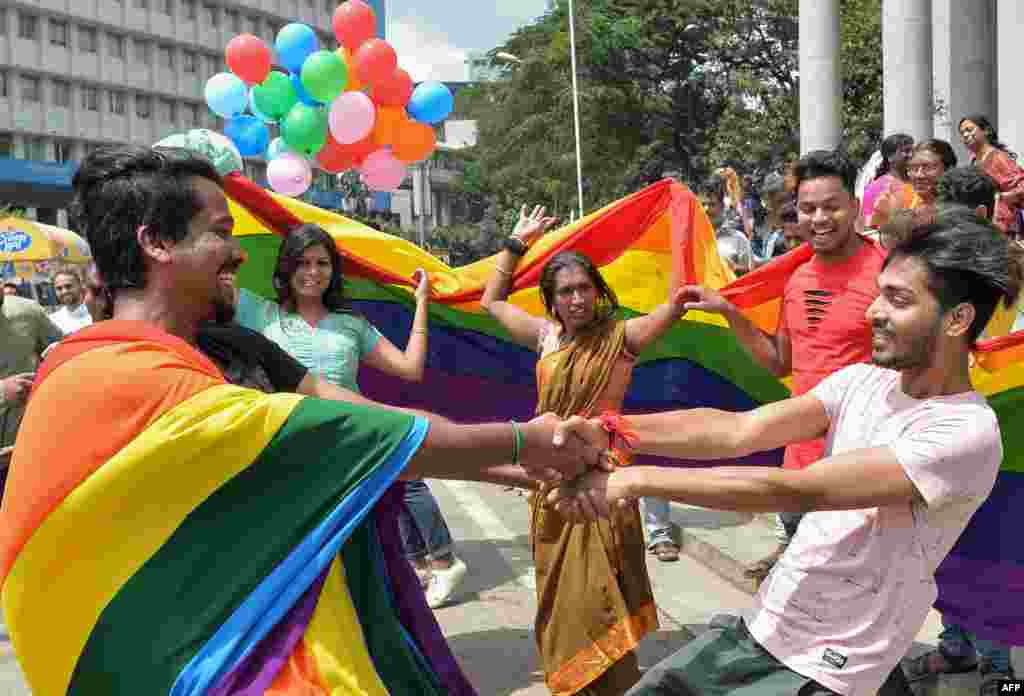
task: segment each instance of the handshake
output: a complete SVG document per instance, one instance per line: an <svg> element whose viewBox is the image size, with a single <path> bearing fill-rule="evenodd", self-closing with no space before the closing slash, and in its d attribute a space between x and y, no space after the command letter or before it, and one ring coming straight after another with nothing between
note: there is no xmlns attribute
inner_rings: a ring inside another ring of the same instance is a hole
<svg viewBox="0 0 1024 696"><path fill-rule="evenodd" d="M631 490L632 478L628 469L616 468L617 459L611 448L616 435L614 429L609 428L607 418L586 418L574 416L564 420L550 412L532 420L522 426L523 444L519 462L527 474L549 486L546 503L567 518L578 521L590 521L609 516L616 507L624 507L637 496Z"/></svg>

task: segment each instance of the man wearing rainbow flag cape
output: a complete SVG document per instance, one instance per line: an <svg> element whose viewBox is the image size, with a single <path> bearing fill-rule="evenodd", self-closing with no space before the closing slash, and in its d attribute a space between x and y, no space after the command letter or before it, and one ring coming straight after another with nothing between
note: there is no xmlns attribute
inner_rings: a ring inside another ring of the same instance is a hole
<svg viewBox="0 0 1024 696"><path fill-rule="evenodd" d="M424 604L416 582L378 508L391 483L403 476L500 480L500 467L481 471L479 461L510 461L543 481L575 476L598 462L597 451L578 440L553 448L554 416L525 423L463 426L384 409L245 389L227 384L216 366L193 346L198 323L213 318L223 297L217 276L241 257L219 176L208 161L183 151L126 147L99 151L86 158L74 180L76 216L114 300L113 319L86 328L54 349L39 372L15 451L0 517L3 610L21 666L36 696L64 694L472 694Z"/></svg>

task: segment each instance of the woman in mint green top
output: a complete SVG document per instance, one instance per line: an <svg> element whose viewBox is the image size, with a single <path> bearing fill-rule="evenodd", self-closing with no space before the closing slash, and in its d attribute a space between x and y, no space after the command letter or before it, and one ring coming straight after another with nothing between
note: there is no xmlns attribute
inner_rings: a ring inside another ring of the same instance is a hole
<svg viewBox="0 0 1024 696"><path fill-rule="evenodd" d="M415 293L416 307L412 330L406 349L401 351L364 318L346 310L343 289L342 258L332 238L317 225L303 225L290 233L281 246L273 279L279 302L271 302L245 290L240 290L237 319L241 325L260 332L278 344L312 372L331 383L358 392L357 375L361 361L388 374L412 381L422 380L427 350L427 303L429 296L429 278L419 270L419 283Z"/></svg>

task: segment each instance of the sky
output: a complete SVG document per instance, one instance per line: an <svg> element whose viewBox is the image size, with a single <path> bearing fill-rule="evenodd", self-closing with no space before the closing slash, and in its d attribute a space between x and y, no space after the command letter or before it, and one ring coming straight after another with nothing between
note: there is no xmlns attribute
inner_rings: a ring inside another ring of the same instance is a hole
<svg viewBox="0 0 1024 696"><path fill-rule="evenodd" d="M544 13L546 4L545 0L388 0L388 39L397 52L400 66L409 72L414 80L461 81L467 79L465 62L468 51L488 51L504 42L513 31Z"/></svg>

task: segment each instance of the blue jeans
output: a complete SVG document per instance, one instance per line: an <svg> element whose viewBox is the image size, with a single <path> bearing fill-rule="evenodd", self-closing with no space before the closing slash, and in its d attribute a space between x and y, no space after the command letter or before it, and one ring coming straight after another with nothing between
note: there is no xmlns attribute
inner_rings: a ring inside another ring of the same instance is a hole
<svg viewBox="0 0 1024 696"><path fill-rule="evenodd" d="M401 538L406 558L412 561L431 560L449 560L452 556L452 541L450 532L436 500L426 483L421 480L405 481L404 509L400 512L398 521Z"/></svg>
<svg viewBox="0 0 1024 696"><path fill-rule="evenodd" d="M978 638L961 626L948 622L943 615L942 621L943 630L939 637L939 645L943 653L956 657L965 657L972 656L976 652L984 672L1010 673L1010 647L993 641Z"/></svg>
<svg viewBox="0 0 1024 696"><path fill-rule="evenodd" d="M668 500L650 497L640 498L640 507L647 536L647 545L649 549L658 543L666 541L677 543L673 535L674 527L670 519L670 504Z"/></svg>

